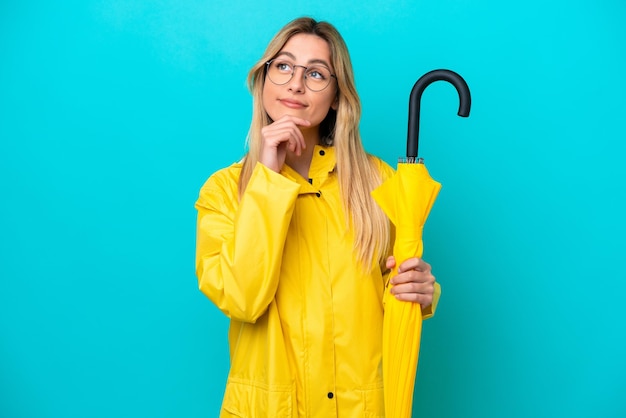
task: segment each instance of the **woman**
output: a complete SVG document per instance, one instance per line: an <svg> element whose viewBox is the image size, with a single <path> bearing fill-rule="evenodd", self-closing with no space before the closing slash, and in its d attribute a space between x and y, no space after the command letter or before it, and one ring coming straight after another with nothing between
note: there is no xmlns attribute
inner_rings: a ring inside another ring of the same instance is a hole
<svg viewBox="0 0 626 418"><path fill-rule="evenodd" d="M360 102L356 92L348 50L341 36L331 24L301 17L284 26L269 44L262 58L250 71L248 79L254 105L248 141L249 149L243 161L214 173L201 189L198 201L197 272L200 288L230 319L229 337L231 366L222 406L221 417L384 417L381 362L384 296L385 292L405 302L421 304L425 317L432 316L439 292L429 264L420 259L400 260L399 275L389 279L386 275L397 261L389 253L393 243L393 231L388 220L369 194L394 172L386 163L364 152L359 133Z"/></svg>

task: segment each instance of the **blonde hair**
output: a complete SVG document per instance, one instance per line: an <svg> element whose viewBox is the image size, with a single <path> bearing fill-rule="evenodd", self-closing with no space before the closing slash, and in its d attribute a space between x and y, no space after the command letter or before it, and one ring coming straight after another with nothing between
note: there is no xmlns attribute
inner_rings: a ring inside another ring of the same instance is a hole
<svg viewBox="0 0 626 418"><path fill-rule="evenodd" d="M335 27L326 22L318 22L311 18L303 17L294 20L283 27L270 42L260 60L253 66L248 75L248 86L253 96L253 106L252 119L248 139L248 151L245 158L239 182L240 195L244 191L259 157L261 142L261 128L273 122L262 106L262 95L265 79L266 63L277 55L290 38L297 34L313 34L325 40L330 48L331 64L335 72L337 83L337 110L330 109L327 116L320 126L320 145L334 145L337 162L336 168L341 196L347 219L347 228L352 226L354 233L354 245L358 259L368 270L374 261L383 265L389 249L390 224L387 218L371 197L370 192L381 183L379 170L372 157L365 152L361 140L359 129L361 110L360 100L356 90L350 56L345 42Z"/></svg>

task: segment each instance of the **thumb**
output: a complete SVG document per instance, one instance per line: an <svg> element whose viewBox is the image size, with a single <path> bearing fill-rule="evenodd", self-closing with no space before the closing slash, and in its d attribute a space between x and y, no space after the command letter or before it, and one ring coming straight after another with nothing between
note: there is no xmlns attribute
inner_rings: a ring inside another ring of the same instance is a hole
<svg viewBox="0 0 626 418"><path fill-rule="evenodd" d="M394 268L396 264L395 257L393 256L389 256L386 261L386 268L391 269L393 269Z"/></svg>

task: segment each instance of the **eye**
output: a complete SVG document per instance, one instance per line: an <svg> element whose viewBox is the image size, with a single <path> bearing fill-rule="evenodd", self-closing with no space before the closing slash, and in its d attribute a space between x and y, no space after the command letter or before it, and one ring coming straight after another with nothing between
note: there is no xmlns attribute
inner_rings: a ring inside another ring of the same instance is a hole
<svg viewBox="0 0 626 418"><path fill-rule="evenodd" d="M314 67L315 68L309 68L307 73L307 77L313 79L322 81L327 79L329 75L328 76L328 71L322 68L318 68Z"/></svg>
<svg viewBox="0 0 626 418"><path fill-rule="evenodd" d="M275 68L279 71L283 73L292 73L293 71L293 66L294 65L289 62L285 61L276 61L274 64Z"/></svg>

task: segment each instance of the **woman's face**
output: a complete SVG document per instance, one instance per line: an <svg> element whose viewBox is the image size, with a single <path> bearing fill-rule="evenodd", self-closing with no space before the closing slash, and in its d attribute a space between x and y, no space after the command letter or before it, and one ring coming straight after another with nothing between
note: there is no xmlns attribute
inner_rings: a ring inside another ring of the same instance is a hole
<svg viewBox="0 0 626 418"><path fill-rule="evenodd" d="M296 65L294 75L286 84L276 85L266 76L264 83L262 99L264 109L274 122L285 115L290 115L305 119L311 123L310 127L317 129L328 113L330 108L337 109L336 93L337 89L336 81L332 76L328 87L320 91L313 91L306 87L304 77L304 68L313 65L325 65L334 75L334 69L331 65L330 50L328 43L320 37L310 34L297 34L290 38L275 58Z"/></svg>

